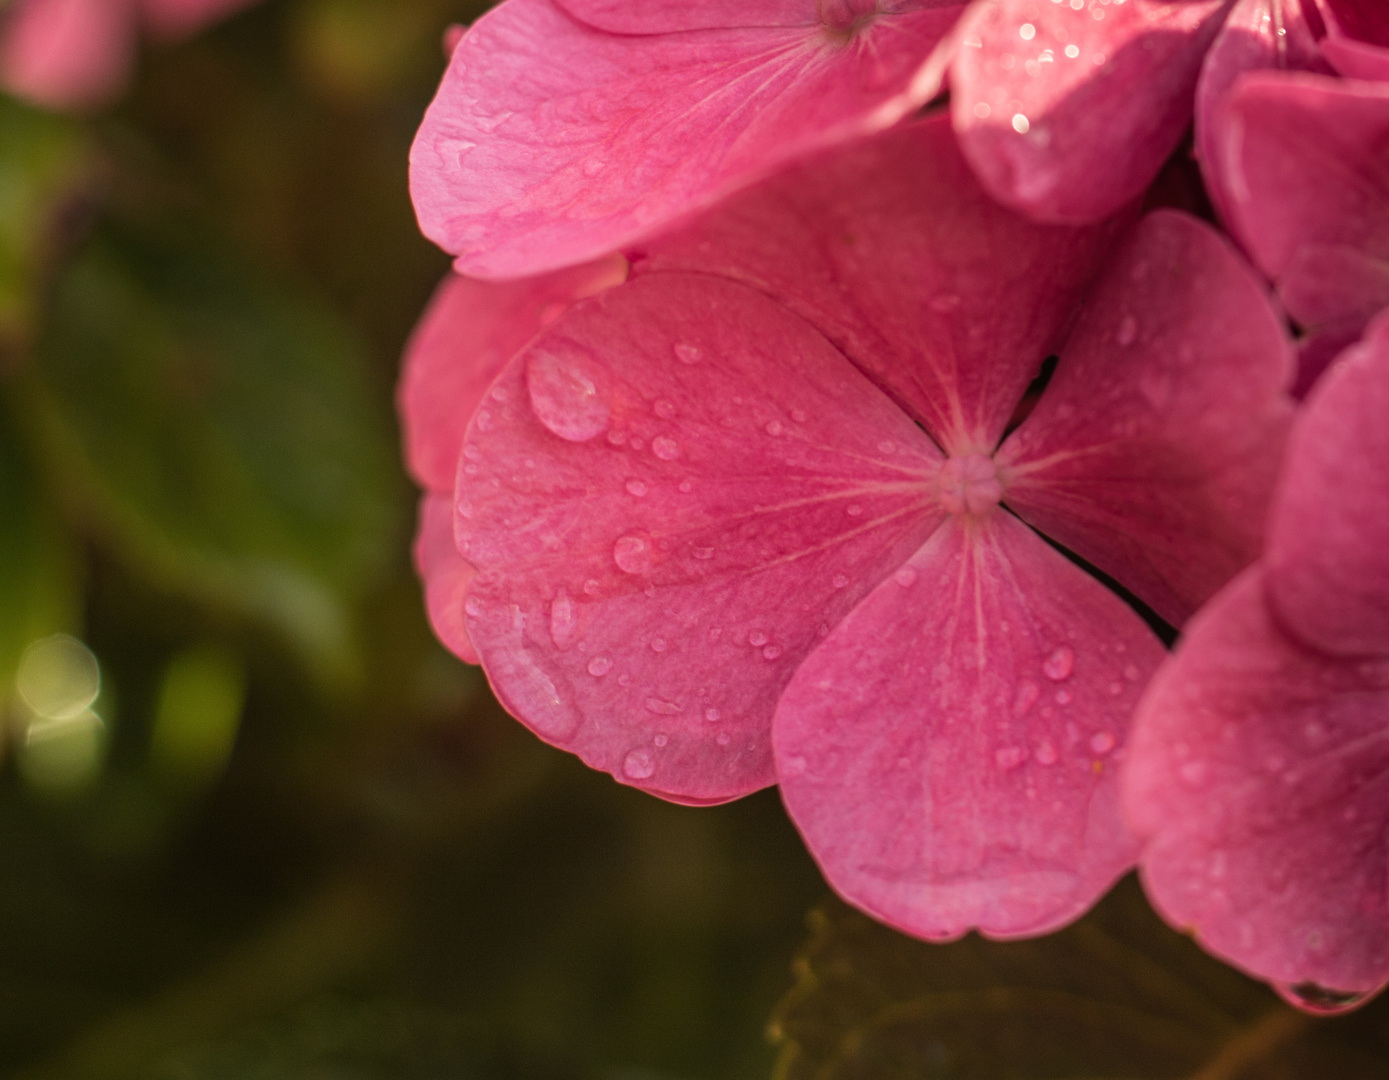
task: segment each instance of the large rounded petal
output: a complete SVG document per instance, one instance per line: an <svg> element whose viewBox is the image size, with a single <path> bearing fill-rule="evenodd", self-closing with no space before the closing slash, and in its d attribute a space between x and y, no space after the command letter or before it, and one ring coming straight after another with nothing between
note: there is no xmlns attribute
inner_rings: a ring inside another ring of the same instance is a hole
<svg viewBox="0 0 1389 1080"><path fill-rule="evenodd" d="M404 436L406 460L413 477L425 488L446 493L453 490L464 432L487 387L513 355L573 302L619 283L626 277L626 262L619 256L610 256L589 264L514 282L492 283L450 274L437 289L405 349L397 398Z"/></svg>
<svg viewBox="0 0 1389 1080"><path fill-rule="evenodd" d="M1386 496L1389 456L1389 317L1386 313L1373 322L1363 341L1347 350L1314 389L1293 430L1271 527L1266 558L1270 594L1287 630L1317 648L1341 655L1389 655L1389 500Z"/></svg>
<svg viewBox="0 0 1389 1080"><path fill-rule="evenodd" d="M411 190L423 231L458 258L459 271L485 277L516 277L596 257L621 247L806 152L890 125L937 92L941 66L925 63L960 11L960 5L922 0L850 33L823 24L748 26L646 35L612 34L585 26L549 0L508 0L479 20L461 41L411 152Z"/></svg>
<svg viewBox="0 0 1389 1080"><path fill-rule="evenodd" d="M129 76L137 44L133 0L20 0L0 16L0 81L8 91L37 103L57 108L79 108L101 104L121 90Z"/></svg>
<svg viewBox="0 0 1389 1080"><path fill-rule="evenodd" d="M1340 662L1292 642L1268 615L1259 568L1251 568L1201 611L1175 653L1154 679L1138 712L1124 776L1124 806L1131 825L1147 842L1140 867L1149 898L1170 923L1194 934L1206 949L1260 977L1301 991L1305 1000L1332 997L1314 988L1350 994L1373 992L1389 978L1389 848L1383 839L1389 826L1389 663Z"/></svg>
<svg viewBox="0 0 1389 1080"><path fill-rule="evenodd" d="M1190 122L1195 85L1203 57L1233 0L1129 0L1122 4L1099 0L1077 3L996 0L976 5L959 31L963 42L951 68L952 114L965 153L989 190L1003 202L1043 221L1093 222L1111 214L1142 193L1176 145Z"/></svg>
<svg viewBox="0 0 1389 1080"><path fill-rule="evenodd" d="M1219 149L1228 183L1225 200L1229 224L1259 266L1275 281L1290 313L1306 327L1352 316L1365 320L1389 303L1389 121L1389 85L1351 82L1310 74L1260 73L1243 76L1228 99L1228 134Z"/></svg>
<svg viewBox="0 0 1389 1080"><path fill-rule="evenodd" d="M998 205L980 188L961 157L945 116L940 114L787 169L680 230L633 252L633 274L650 269L694 269L740 279L777 298L819 328L877 383L890 391L951 454L992 453L1028 384L1059 342L1085 290L1107 252L1116 224L1079 228L1036 225Z"/></svg>
<svg viewBox="0 0 1389 1080"><path fill-rule="evenodd" d="M769 720L782 689L807 653L863 595L914 551L941 519L934 484L941 456L922 431L808 324L753 290L706 275L650 274L574 306L507 367L472 420L459 479L457 525L461 555L480 570L469 589L467 628L500 701L542 737L627 782L681 802L730 799L773 782Z"/></svg>
<svg viewBox="0 0 1389 1080"><path fill-rule="evenodd" d="M952 938L974 927L995 938L1045 933L1076 918L1131 865L1138 849L1119 820L1115 763L1124 747L1128 720L1144 683L1165 655L1156 637L1118 597L1058 554L1012 516L997 510L983 520L952 518L892 577L879 586L811 655L786 690L773 723L777 766L785 804L829 881L844 898L901 930L930 939Z"/></svg>
<svg viewBox="0 0 1389 1080"><path fill-rule="evenodd" d="M1264 525L1292 410L1286 391L1295 370L1291 345L1260 283L1215 230L1177 211L1158 211L1146 217L1100 279L1063 351L1054 377L1032 413L999 451L1007 504L1038 529L1106 571L1177 626L1260 552Z"/></svg>
<svg viewBox="0 0 1389 1080"><path fill-rule="evenodd" d="M453 523L453 500L451 495L428 492L421 498L417 531L413 552L415 567L424 583L426 606L431 625L440 641L466 663L478 664L479 657L467 634L464 612L465 592L476 570L460 556L455 542Z"/></svg>

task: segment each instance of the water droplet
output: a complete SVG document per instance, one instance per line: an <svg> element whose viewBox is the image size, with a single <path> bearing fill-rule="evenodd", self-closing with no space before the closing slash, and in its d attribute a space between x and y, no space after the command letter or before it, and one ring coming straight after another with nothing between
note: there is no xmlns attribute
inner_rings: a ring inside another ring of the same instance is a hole
<svg viewBox="0 0 1389 1080"><path fill-rule="evenodd" d="M767 635L763 632L759 631L754 631L748 636L749 644L755 647L760 647L767 643L768 639Z"/></svg>
<svg viewBox="0 0 1389 1080"><path fill-rule="evenodd" d="M1013 716L1021 718L1034 706L1040 695L1040 688L1030 680L1023 680L1018 686L1013 705Z"/></svg>
<svg viewBox="0 0 1389 1080"><path fill-rule="evenodd" d="M1044 741L1037 748L1034 755L1038 763L1045 766L1054 764L1058 758L1058 754L1056 748L1048 741Z"/></svg>
<svg viewBox="0 0 1389 1080"><path fill-rule="evenodd" d="M604 391L605 373L595 360L575 353L563 356L538 348L531 351L527 364L527 382L532 410L544 426L557 436L572 442L587 441L607 431L611 418L611 410ZM474 420L476 424L483 417L481 411Z"/></svg>
<svg viewBox="0 0 1389 1080"><path fill-rule="evenodd" d="M589 579L584 582L583 590L586 595L593 596L598 595L601 587L599 582L595 579Z"/></svg>
<svg viewBox="0 0 1389 1080"><path fill-rule="evenodd" d="M642 450L645 444L641 438L634 436L630 438L629 445L634 451L638 451Z"/></svg>
<svg viewBox="0 0 1389 1080"><path fill-rule="evenodd" d="M769 644L761 651L766 660L775 660L781 655L782 651L781 647L773 644Z"/></svg>
<svg viewBox="0 0 1389 1080"><path fill-rule="evenodd" d="M781 422L777 420L772 420L765 425L765 429L768 435L775 437L779 437L784 433L785 429Z"/></svg>
<svg viewBox="0 0 1389 1080"><path fill-rule="evenodd" d="M550 633L555 646L562 650L567 648L572 644L577 631L577 612L574 604L565 589L561 588L552 600L550 614Z"/></svg>
<svg viewBox="0 0 1389 1080"><path fill-rule="evenodd" d="M630 479L626 482L625 486L628 493L634 496L639 497L645 496L648 492L648 488L646 484L640 480L636 479Z"/></svg>
<svg viewBox="0 0 1389 1080"><path fill-rule="evenodd" d="M664 420L670 420L674 418L676 414L676 410L674 404L667 400L662 399L655 402L653 408L655 415Z"/></svg>
<svg viewBox="0 0 1389 1080"><path fill-rule="evenodd" d="M638 780L648 779L654 774L655 764L651 754L644 749L639 748L632 751L624 758L623 769L624 773L630 778Z"/></svg>
<svg viewBox="0 0 1389 1080"><path fill-rule="evenodd" d="M665 639L658 637L653 639L650 646L653 651L659 653L663 653L667 648L667 643Z"/></svg>
<svg viewBox="0 0 1389 1080"><path fill-rule="evenodd" d="M625 673L618 676L618 684L624 688L630 686L632 679L628 674Z"/></svg>
<svg viewBox="0 0 1389 1080"><path fill-rule="evenodd" d="M1060 646L1051 652L1042 665L1043 674L1053 681L1062 681L1070 677L1074 668L1075 653L1069 646Z"/></svg>
<svg viewBox="0 0 1389 1080"><path fill-rule="evenodd" d="M1016 132L1020 134L1027 134L1030 129L1030 123L1027 117L1021 113L1015 113L1012 118L1011 125Z"/></svg>
<svg viewBox="0 0 1389 1080"><path fill-rule="evenodd" d="M844 574L836 574L832 580L832 584L835 589L843 589L849 584L849 580Z"/></svg>
<svg viewBox="0 0 1389 1080"><path fill-rule="evenodd" d="M678 489L681 493L686 494L690 493L693 488L693 484L688 480L679 482Z"/></svg>
<svg viewBox="0 0 1389 1080"><path fill-rule="evenodd" d="M855 504L848 507L846 511L847 515L851 517L857 517L862 515L863 511L861 506Z"/></svg>
<svg viewBox="0 0 1389 1080"><path fill-rule="evenodd" d="M704 715L705 720L712 723L717 722L721 719L721 713L718 708L710 707L705 710Z"/></svg>
<svg viewBox="0 0 1389 1080"><path fill-rule="evenodd" d="M720 746L725 747L729 745L731 741L731 735L727 732L720 732L716 737L716 743Z"/></svg>
<svg viewBox="0 0 1389 1080"><path fill-rule="evenodd" d="M904 588L909 587L915 583L917 579L917 572L912 568L908 567L904 567L893 573L894 581L900 586Z"/></svg>
<svg viewBox="0 0 1389 1080"><path fill-rule="evenodd" d="M1071 59L1074 59L1078 57L1080 53L1079 47L1074 44L1070 44L1066 46L1064 51L1066 56Z"/></svg>
<svg viewBox="0 0 1389 1080"><path fill-rule="evenodd" d="M679 714L682 710L681 705L662 699L653 697L647 699L645 703L646 709L653 714L670 716Z"/></svg>
<svg viewBox="0 0 1389 1080"><path fill-rule="evenodd" d="M703 357L703 351L696 346L686 343L679 343L674 346L674 354L679 361L685 364L692 365L698 363Z"/></svg>
<svg viewBox="0 0 1389 1080"><path fill-rule="evenodd" d="M597 678L605 676L612 669L612 662L609 658L602 656L592 658L587 666L588 673Z"/></svg>
<svg viewBox="0 0 1389 1080"><path fill-rule="evenodd" d="M465 600L464 609L466 614L473 617L478 617L482 615L484 611L483 605L478 600L470 596Z"/></svg>
<svg viewBox="0 0 1389 1080"><path fill-rule="evenodd" d="M1125 347L1133 344L1137 337L1138 328L1136 319L1131 315L1125 315L1121 321L1116 336L1118 344Z"/></svg>
<svg viewBox="0 0 1389 1080"><path fill-rule="evenodd" d="M1070 704L1073 699L1070 690L1062 689L1055 694L1054 699L1057 704L1064 706Z"/></svg>
<svg viewBox="0 0 1389 1080"><path fill-rule="evenodd" d="M1114 748L1116 741L1114 735L1107 731L1102 731L1092 736L1090 740L1090 746L1093 752L1097 754L1107 754Z"/></svg>
<svg viewBox="0 0 1389 1080"><path fill-rule="evenodd" d="M627 436L625 432L614 430L608 432L606 437L608 442L615 446L619 446L626 442Z"/></svg>
<svg viewBox="0 0 1389 1080"><path fill-rule="evenodd" d="M1036 34L1036 30L1033 24L1029 23L1024 23L1019 29L1019 36L1024 40L1032 40Z"/></svg>
<svg viewBox="0 0 1389 1080"><path fill-rule="evenodd" d="M668 742L668 736L663 733L658 733L653 739L654 745L659 748L666 746Z"/></svg>
<svg viewBox="0 0 1389 1080"><path fill-rule="evenodd" d="M712 547L698 547L691 550L693 557L698 560L711 560L714 556L716 550Z"/></svg>
<svg viewBox="0 0 1389 1080"><path fill-rule="evenodd" d="M1021 764L1026 756L1025 751L1018 747L999 748L995 753L995 759L1000 768L1011 769Z"/></svg>
<svg viewBox="0 0 1389 1080"><path fill-rule="evenodd" d="M882 440L876 445L880 453L887 454L895 453L896 447L895 443L890 440Z"/></svg>
<svg viewBox="0 0 1389 1080"><path fill-rule="evenodd" d="M675 440L665 436L658 436L652 440L652 452L658 458L665 461L676 460L680 455L680 449L678 444Z"/></svg>
<svg viewBox="0 0 1389 1080"><path fill-rule="evenodd" d="M614 546L613 557L618 567L627 574L641 574L649 571L652 563L652 545L647 537L630 533L618 539Z"/></svg>
<svg viewBox="0 0 1389 1080"><path fill-rule="evenodd" d="M1304 1011L1318 1015L1331 1016L1349 1012L1365 1002L1377 992L1340 991L1326 988L1310 981L1291 985L1275 984L1274 988L1284 1000Z"/></svg>

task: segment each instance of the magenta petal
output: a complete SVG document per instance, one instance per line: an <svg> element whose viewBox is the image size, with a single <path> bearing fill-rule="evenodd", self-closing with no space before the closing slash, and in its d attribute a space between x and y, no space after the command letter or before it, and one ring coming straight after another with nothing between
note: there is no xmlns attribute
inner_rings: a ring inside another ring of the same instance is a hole
<svg viewBox="0 0 1389 1080"><path fill-rule="evenodd" d="M78 108L101 104L122 89L128 77L136 46L136 31L132 0L19 0L0 15L0 83L8 91L39 104L57 108Z"/></svg>
<svg viewBox="0 0 1389 1080"><path fill-rule="evenodd" d="M771 178L634 256L634 275L651 268L708 271L744 280L786 304L816 326L878 383L894 394L951 454L992 453L1025 389L1059 339L1114 236L1115 225L1077 228L1036 225L997 205L977 184L960 155L945 117L940 115L831 152Z"/></svg>
<svg viewBox="0 0 1389 1080"><path fill-rule="evenodd" d="M475 569L459 555L455 542L451 495L429 492L420 501L418 529L413 552L416 569L424 582L426 605L431 625L441 642L461 659L471 664L479 663L478 655L467 634L463 607L467 586L475 574Z"/></svg>
<svg viewBox="0 0 1389 1080"><path fill-rule="evenodd" d="M542 737L630 784L681 802L730 799L773 782L769 725L777 698L803 658L857 601L920 545L940 518L934 487L940 453L911 420L800 318L744 286L706 275L649 274L573 307L506 368L472 422L463 454L456 519L462 554L481 571L468 591L468 631L501 702Z"/></svg>
<svg viewBox="0 0 1389 1080"><path fill-rule="evenodd" d="M1320 0L1328 34L1322 44L1324 54L1340 73L1351 78L1381 81L1389 80L1389 11L1381 0Z"/></svg>
<svg viewBox="0 0 1389 1080"><path fill-rule="evenodd" d="M813 26L820 22L816 0L700 0L696 3L685 0L567 0L556 0L557 5L576 19L596 29L619 34L655 34L695 30L753 27ZM923 7L923 3L913 3L910 7Z"/></svg>
<svg viewBox="0 0 1389 1080"><path fill-rule="evenodd" d="M925 7L880 17L850 38L824 26L762 26L651 35L613 35L580 24L548 0L508 0L479 20L461 41L411 153L411 191L424 232L458 257L459 271L486 277L513 277L590 259L621 247L806 152L890 125L937 92L940 71L922 66L957 17L958 6Z"/></svg>
<svg viewBox="0 0 1389 1080"><path fill-rule="evenodd" d="M966 156L990 191L1003 202L1042 221L1092 222L1115 212L1143 191L1176 145L1190 121L1194 90L1202 58L1232 0L1130 0L1122 5L1039 3L1034 0L1000 0L976 5L959 30L963 42L951 70L953 120Z"/></svg>
<svg viewBox="0 0 1389 1080"><path fill-rule="evenodd" d="M506 362L547 324L555 319L574 301L620 283L626 276L626 262L618 255L588 264L515 282L492 283L450 274L439 286L406 347L397 396L410 472L421 485L435 491L453 491L464 432L483 394Z"/></svg>
<svg viewBox="0 0 1389 1080"><path fill-rule="evenodd" d="M1389 665L1341 662L1304 649L1280 632L1265 608L1260 572L1255 567L1236 580L1193 619L1174 657L1157 673L1138 712L1124 776L1124 806L1130 825L1148 841L1141 862L1144 883L1155 906L1171 924L1194 933L1205 948L1262 978L1289 985L1309 982L1338 992L1371 992L1389 980L1389 850L1384 841L1389 809Z"/></svg>
<svg viewBox="0 0 1389 1080"><path fill-rule="evenodd" d="M1275 280L1291 314L1306 327L1354 315L1366 319L1389 301L1389 159L1381 150L1389 139L1389 85L1349 82L1311 74L1253 73L1242 78L1229 98L1229 132L1221 147L1228 184L1225 201L1230 226L1262 269Z"/></svg>
<svg viewBox="0 0 1389 1080"><path fill-rule="evenodd" d="M1331 653L1389 655L1389 499L1385 498L1389 458L1389 314L1374 321L1363 342L1347 350L1313 390L1291 436L1266 555L1269 592L1287 630L1306 642Z"/></svg>
<svg viewBox="0 0 1389 1080"><path fill-rule="evenodd" d="M777 767L785 804L829 881L849 901L899 929L928 939L952 938L973 927L998 938L1045 933L1079 916L1133 861L1137 848L1119 819L1115 762L1122 751L1130 713L1146 680L1165 656L1160 642L1130 609L1005 512L981 520L952 518L893 576L877 587L807 660L786 690L773 722Z"/></svg>
<svg viewBox="0 0 1389 1080"><path fill-rule="evenodd" d="M998 453L1007 504L1038 529L1106 571L1176 626L1260 552L1264 522L1292 409L1285 392L1294 374L1291 345L1259 282L1215 230L1177 211L1157 211L1144 219L1098 283L1062 353L1054 378L1035 409Z"/></svg>

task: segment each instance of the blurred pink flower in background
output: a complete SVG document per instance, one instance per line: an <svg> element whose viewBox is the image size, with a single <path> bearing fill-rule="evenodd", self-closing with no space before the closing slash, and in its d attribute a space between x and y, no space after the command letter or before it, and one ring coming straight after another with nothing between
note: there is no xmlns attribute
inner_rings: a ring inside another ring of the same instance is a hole
<svg viewBox="0 0 1389 1080"><path fill-rule="evenodd" d="M1127 816L1147 843L1141 864L1145 886L1160 912L1216 954L1275 985L1304 1009L1334 1011L1355 1003L1389 983L1389 852L1383 840L1389 823L1389 513L1384 480L1389 470L1389 316L1380 316L1360 343L1347 350L1313 390L1291 436L1264 559L1226 588L1193 620L1174 656L1162 667L1140 709L1125 775Z"/></svg>
<svg viewBox="0 0 1389 1080"><path fill-rule="evenodd" d="M160 40L173 41L192 34L218 19L251 4L255 0L15 0L0 16L0 83L10 92L44 106L65 109L89 107L105 103L119 93L129 79L137 48L140 23Z"/></svg>

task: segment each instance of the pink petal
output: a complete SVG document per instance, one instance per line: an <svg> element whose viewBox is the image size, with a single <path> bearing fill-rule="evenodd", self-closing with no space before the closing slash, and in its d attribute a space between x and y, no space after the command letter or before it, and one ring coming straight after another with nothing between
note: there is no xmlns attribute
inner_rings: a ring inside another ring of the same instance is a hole
<svg viewBox="0 0 1389 1080"><path fill-rule="evenodd" d="M1259 282L1213 228L1177 211L1158 211L1145 218L1099 281L1062 353L1054 378L1035 409L998 453L1008 505L1042 532L1105 570L1176 626L1259 553L1268 505L1292 409L1285 392L1294 372L1291 345Z"/></svg>
<svg viewBox="0 0 1389 1080"><path fill-rule="evenodd" d="M1243 77L1229 98L1229 133L1221 148L1228 185L1225 201L1229 224L1262 269L1275 280L1291 314L1306 327L1354 315L1366 320L1389 300L1389 160L1380 150L1389 138L1389 86L1343 81L1311 74L1252 73Z"/></svg>
<svg viewBox="0 0 1389 1080"><path fill-rule="evenodd" d="M57 108L81 108L100 104L117 95L128 79L136 45L134 20L130 0L20 0L0 16L0 82L7 91L39 104Z"/></svg>
<svg viewBox="0 0 1389 1080"><path fill-rule="evenodd" d="M406 346L397 398L411 474L424 487L445 493L453 490L464 432L482 396L503 365L547 324L556 318L573 302L624 281L627 263L618 255L581 266L509 283L490 283L450 274L440 285Z"/></svg>
<svg viewBox="0 0 1389 1080"><path fill-rule="evenodd" d="M1381 81L1389 80L1389 14L1381 0L1320 0L1328 34L1322 44L1324 54L1340 73L1351 78Z"/></svg>
<svg viewBox="0 0 1389 1080"><path fill-rule="evenodd" d="M1140 194L1175 148L1191 117L1193 94L1201 60L1233 0L1131 0L1121 5L1039 3L1035 0L1000 0L976 5L958 32L965 45L956 55L951 73L953 120L966 156L990 191L1003 202L1042 221L1092 222L1113 213Z"/></svg>
<svg viewBox="0 0 1389 1080"><path fill-rule="evenodd" d="M555 0L558 6L579 21L595 29L618 34L655 34L738 27L765 27L812 26L821 22L816 0L701 0L695 4L687 0L597 0Z"/></svg>
<svg viewBox="0 0 1389 1080"><path fill-rule="evenodd" d="M1212 202L1223 219L1228 217L1225 194L1229 183L1220 146L1229 137L1226 105L1230 92L1239 76L1255 70L1303 70L1330 73L1330 69L1322 57L1316 32L1320 24L1312 25L1301 3L1281 0L1238 0L1207 54L1197 86L1195 109L1195 148ZM1309 9L1311 18L1316 19L1315 9Z"/></svg>
<svg viewBox="0 0 1389 1080"><path fill-rule="evenodd" d="M1132 864L1137 849L1118 817L1115 763L1141 687L1165 654L1156 637L1116 595L1072 565L1010 515L997 511L982 519L951 518L895 575L878 586L807 660L786 690L773 722L777 767L785 804L830 883L846 899L894 927L925 938L953 938L974 927L995 938L1045 933L1077 917Z"/></svg>
<svg viewBox="0 0 1389 1080"><path fill-rule="evenodd" d="M1270 594L1287 630L1309 644L1334 654L1389 654L1389 499L1385 498L1389 455L1389 314L1377 318L1361 343L1348 349L1314 388L1290 438L1278 502L1271 523L1266 561Z"/></svg>
<svg viewBox="0 0 1389 1080"><path fill-rule="evenodd" d="M892 392L951 454L992 453L1027 385L1058 342L1117 229L1113 224L1082 229L1036 225L999 206L976 183L958 151L945 117L940 115L820 156L765 181L634 256L634 274L653 268L709 271L745 281L778 299L817 327L877 383Z"/></svg>
<svg viewBox="0 0 1389 1080"><path fill-rule="evenodd" d="M824 26L760 26L653 35L615 35L585 27L547 0L508 0L479 20L461 42L411 150L411 190L424 233L458 257L459 271L480 276L513 277L590 259L622 246L810 151L888 126L937 93L941 65L922 67L959 12L959 5L923 6L879 18L851 38Z"/></svg>
<svg viewBox="0 0 1389 1080"><path fill-rule="evenodd" d="M501 702L542 737L623 781L678 801L710 802L733 798L773 782L769 720L782 689L808 652L866 593L919 546L940 518L933 485L941 456L918 427L807 324L751 289L707 275L649 274L573 307L506 368L470 427L460 474L457 524L461 553L481 571L468 591L468 631Z"/></svg>
<svg viewBox="0 0 1389 1080"><path fill-rule="evenodd" d="M454 538L451 495L430 492L424 495L420 502L418 529L413 552L416 569L425 583L426 605L431 624L440 641L461 659L470 664L480 663L466 629L463 605L467 586L477 571L459 555Z"/></svg>
<svg viewBox="0 0 1389 1080"><path fill-rule="evenodd" d="M1389 813L1389 665L1340 662L1302 648L1278 630L1264 604L1260 571L1253 567L1235 581L1194 618L1174 657L1157 673L1140 707L1124 772L1124 809L1134 829L1148 841L1140 868L1153 905L1174 925L1195 934L1205 948L1259 977L1291 986L1308 982L1340 992L1372 992L1389 979L1389 850L1384 841Z"/></svg>
<svg viewBox="0 0 1389 1080"><path fill-rule="evenodd" d="M253 4L258 0L139 0L147 23L154 34L166 40L176 40L190 36L217 21Z"/></svg>

